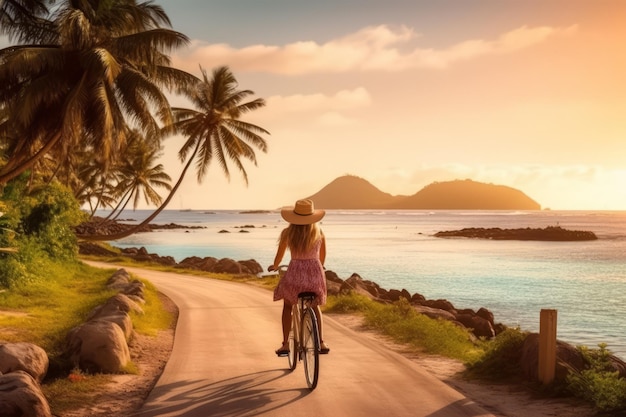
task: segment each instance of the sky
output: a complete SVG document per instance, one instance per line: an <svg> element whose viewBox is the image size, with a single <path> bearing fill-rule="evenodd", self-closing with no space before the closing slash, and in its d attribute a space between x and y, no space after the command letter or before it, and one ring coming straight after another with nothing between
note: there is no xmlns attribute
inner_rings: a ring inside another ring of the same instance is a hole
<svg viewBox="0 0 626 417"><path fill-rule="evenodd" d="M173 64L200 77L200 66L208 71L226 64L234 74L241 90L253 90L253 98L263 98L268 105L242 118L269 130L267 153L257 152L257 164L247 163L248 185L233 166L228 181L218 166L212 167L200 184L191 171L169 209L275 209L313 194L338 177L348 174L364 178L382 191L395 195L412 195L431 182L464 179L509 186L521 190L545 208L556 210L626 210L626 24L626 0L306 0L154 0L169 15L173 28L191 38L191 45L173 52ZM182 137L166 139L162 163L174 180L183 168L177 156ZM173 105L184 105L180 98L172 97Z"/></svg>

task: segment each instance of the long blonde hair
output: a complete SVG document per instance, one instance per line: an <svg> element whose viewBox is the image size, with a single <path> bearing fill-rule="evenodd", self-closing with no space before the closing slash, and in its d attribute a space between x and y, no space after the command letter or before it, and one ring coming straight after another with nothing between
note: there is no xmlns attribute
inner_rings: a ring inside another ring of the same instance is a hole
<svg viewBox="0 0 626 417"><path fill-rule="evenodd" d="M309 250L322 236L322 232L317 223L306 225L297 225L291 224L281 232L280 239L287 238L287 244L291 252L299 253L303 253Z"/></svg>

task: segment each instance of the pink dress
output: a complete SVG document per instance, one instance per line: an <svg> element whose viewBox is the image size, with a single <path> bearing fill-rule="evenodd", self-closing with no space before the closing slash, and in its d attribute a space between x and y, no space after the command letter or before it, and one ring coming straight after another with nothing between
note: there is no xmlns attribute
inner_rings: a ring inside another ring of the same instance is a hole
<svg viewBox="0 0 626 417"><path fill-rule="evenodd" d="M278 284L274 292L274 301L284 299L292 305L297 303L298 299L298 294L302 292L315 292L317 295L313 303L315 305L323 305L326 303L327 289L324 269L319 259L319 255L322 241L320 238L306 253L291 253L291 259L287 271Z"/></svg>

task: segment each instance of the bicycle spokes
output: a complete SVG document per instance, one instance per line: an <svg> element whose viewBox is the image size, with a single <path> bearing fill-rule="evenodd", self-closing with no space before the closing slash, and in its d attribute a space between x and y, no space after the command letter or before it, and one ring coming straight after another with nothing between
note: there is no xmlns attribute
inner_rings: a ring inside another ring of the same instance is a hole
<svg viewBox="0 0 626 417"><path fill-rule="evenodd" d="M314 389L317 384L319 373L319 335L317 327L317 322L314 314L311 309L306 309L303 322L302 347L302 351L307 384L310 389Z"/></svg>

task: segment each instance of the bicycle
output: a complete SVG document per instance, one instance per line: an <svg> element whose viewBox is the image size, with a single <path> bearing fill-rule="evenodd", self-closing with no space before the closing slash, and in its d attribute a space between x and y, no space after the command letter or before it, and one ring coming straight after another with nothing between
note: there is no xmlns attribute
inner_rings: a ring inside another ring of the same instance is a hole
<svg viewBox="0 0 626 417"><path fill-rule="evenodd" d="M319 376L319 369L320 339L317 318L312 303L316 296L315 292L303 292L298 295L298 302L292 306L292 323L288 341L289 347L288 362L290 371L294 371L299 361L303 361L306 382L309 389L312 390L316 388ZM278 272L281 277L285 272L287 267L283 265L279 267Z"/></svg>

